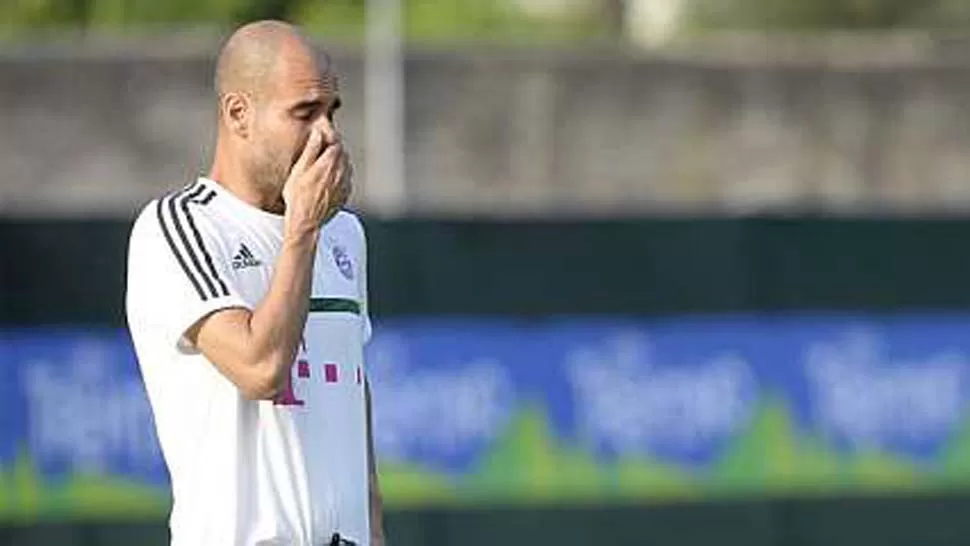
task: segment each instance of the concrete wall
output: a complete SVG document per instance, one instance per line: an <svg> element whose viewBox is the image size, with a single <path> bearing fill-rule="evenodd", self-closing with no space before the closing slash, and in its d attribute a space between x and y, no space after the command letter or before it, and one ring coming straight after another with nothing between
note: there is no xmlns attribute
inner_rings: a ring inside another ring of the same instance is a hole
<svg viewBox="0 0 970 546"><path fill-rule="evenodd" d="M644 56L493 51L410 54L406 64L406 176L408 211L444 214L618 214L769 210L890 211L970 211L970 65L957 61L889 57L878 62L840 62L840 50L812 59L791 60L763 49L759 56L743 55L739 61L709 45L706 54ZM160 42L150 47L91 52L27 49L0 55L0 214L129 214L154 195L185 184L208 163L212 146L214 114L209 82L211 47L181 48ZM358 53L337 53L346 105L339 117L363 175L368 156L363 148L363 65Z"/></svg>

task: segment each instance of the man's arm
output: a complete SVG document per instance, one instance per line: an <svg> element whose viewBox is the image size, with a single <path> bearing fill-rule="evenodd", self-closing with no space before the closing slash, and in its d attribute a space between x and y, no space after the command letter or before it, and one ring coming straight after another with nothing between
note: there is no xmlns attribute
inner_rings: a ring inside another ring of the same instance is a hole
<svg viewBox="0 0 970 546"><path fill-rule="evenodd" d="M342 146L335 142L317 157L324 138L320 131L314 129L283 190L286 207L283 247L276 263L275 272L266 296L254 310L231 308L217 311L203 318L186 332L186 337L249 399L271 399L278 395L288 379L291 367L296 355L308 312L313 264L321 225L334 214L341 204Z"/></svg>
<svg viewBox="0 0 970 546"><path fill-rule="evenodd" d="M308 312L313 260L317 244L318 231L308 230L302 233L292 235L284 241L269 292L253 312L242 308L232 308L218 311L202 319L185 335L248 399L271 399L278 395L290 372L290 368L295 357Z"/></svg>
<svg viewBox="0 0 970 546"><path fill-rule="evenodd" d="M368 462L370 509L371 535L371 546L384 546L382 498L379 483L376 461L373 444L372 409L369 382L365 380L365 396L367 427L367 440Z"/></svg>

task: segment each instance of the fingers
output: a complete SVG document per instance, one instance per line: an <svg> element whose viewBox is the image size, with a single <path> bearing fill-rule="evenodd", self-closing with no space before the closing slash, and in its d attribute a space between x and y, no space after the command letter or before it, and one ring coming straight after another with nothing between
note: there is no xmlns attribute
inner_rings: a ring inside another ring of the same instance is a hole
<svg viewBox="0 0 970 546"><path fill-rule="evenodd" d="M344 159L339 165L335 173L334 182L334 201L337 208L342 208L347 202L351 193L350 172L350 164Z"/></svg>
<svg viewBox="0 0 970 546"><path fill-rule="evenodd" d="M324 223L334 217L346 204L350 195L349 172L349 161L347 153L341 147L330 154L329 161L321 162L321 181L327 189L328 199L328 209Z"/></svg>
<svg viewBox="0 0 970 546"><path fill-rule="evenodd" d="M324 141L328 146L342 142L342 138L334 125L328 122L321 122L316 125L316 129L321 132Z"/></svg>
<svg viewBox="0 0 970 546"><path fill-rule="evenodd" d="M349 195L349 160L343 146L339 141L326 147L320 155L309 166L302 174L302 178L316 188L318 202L323 206L322 211L321 223L326 223L345 205Z"/></svg>
<svg viewBox="0 0 970 546"><path fill-rule="evenodd" d="M342 142L341 144L339 141L328 145L322 154L316 159L315 164L323 166L329 165L332 166L338 164L344 152Z"/></svg>
<svg viewBox="0 0 970 546"><path fill-rule="evenodd" d="M346 151L341 155L337 169L335 173L335 178L334 182L339 192L341 205L345 204L351 193L352 189L353 166L349 155Z"/></svg>
<svg viewBox="0 0 970 546"><path fill-rule="evenodd" d="M299 157L294 165L293 170L298 172L307 170L311 164L321 156L320 151L323 144L323 134L318 130L314 128L311 130L306 143Z"/></svg>
<svg viewBox="0 0 970 546"><path fill-rule="evenodd" d="M343 159L338 177L343 198L343 203L346 203L352 193L353 187L353 163L351 162L349 154L345 153Z"/></svg>
<svg viewBox="0 0 970 546"><path fill-rule="evenodd" d="M313 163L309 170L314 178L322 178L325 184L332 185L335 178L335 173L342 160L341 158L344 153L342 144L338 142L327 147L324 151Z"/></svg>

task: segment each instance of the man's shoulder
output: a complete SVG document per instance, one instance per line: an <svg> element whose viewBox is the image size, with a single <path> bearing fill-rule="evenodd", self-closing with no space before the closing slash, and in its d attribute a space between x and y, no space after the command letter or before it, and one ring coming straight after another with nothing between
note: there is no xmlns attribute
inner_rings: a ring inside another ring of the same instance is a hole
<svg viewBox="0 0 970 546"><path fill-rule="evenodd" d="M149 241L158 240L161 238L161 234L158 216L158 207L161 197L156 197L142 206L136 215L129 234L129 242L130 248L134 248L137 244L145 244Z"/></svg>
<svg viewBox="0 0 970 546"><path fill-rule="evenodd" d="M197 183L193 183L178 189L170 191L151 200L143 206L136 216L131 232L131 241L146 239L164 241L185 238L194 239L199 237L207 239L218 238L220 231L218 227L220 223L216 207L209 206L215 195L215 191Z"/></svg>
<svg viewBox="0 0 970 546"><path fill-rule="evenodd" d="M335 228L341 231L346 231L354 234L354 236L362 239L366 239L366 235L363 222L357 213L347 209L341 209L334 217L331 221L333 222Z"/></svg>

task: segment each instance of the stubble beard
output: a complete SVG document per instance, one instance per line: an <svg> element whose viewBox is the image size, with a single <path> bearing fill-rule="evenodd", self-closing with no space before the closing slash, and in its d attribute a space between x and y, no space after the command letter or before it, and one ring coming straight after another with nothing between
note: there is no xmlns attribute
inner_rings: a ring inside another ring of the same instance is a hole
<svg viewBox="0 0 970 546"><path fill-rule="evenodd" d="M289 173L289 168L285 161L280 160L280 154L274 154L270 152L261 155L254 160L251 166L251 176L254 184L262 191L275 196L282 202L282 191Z"/></svg>

